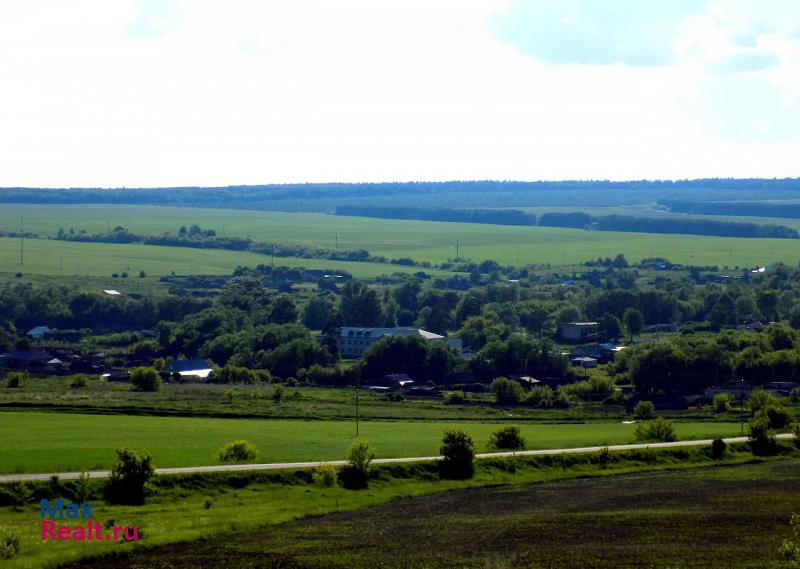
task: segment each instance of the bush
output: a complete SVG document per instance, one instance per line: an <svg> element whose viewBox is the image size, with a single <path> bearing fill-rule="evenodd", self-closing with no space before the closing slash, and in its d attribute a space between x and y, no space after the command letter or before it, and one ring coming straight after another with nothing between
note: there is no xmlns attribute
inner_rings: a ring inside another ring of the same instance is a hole
<svg viewBox="0 0 800 569"><path fill-rule="evenodd" d="M792 531L793 539L784 540L780 550L783 555L789 562L791 567L800 568L800 515L794 514L790 520L790 524Z"/></svg>
<svg viewBox="0 0 800 569"><path fill-rule="evenodd" d="M452 428L444 431L440 453L443 457L439 464L441 477L447 479L470 479L474 474L474 443L472 438L464 429Z"/></svg>
<svg viewBox="0 0 800 569"><path fill-rule="evenodd" d="M792 403L800 403L800 387L797 387L792 389L789 396Z"/></svg>
<svg viewBox="0 0 800 569"><path fill-rule="evenodd" d="M160 390L162 386L162 380L156 369L151 367L137 367L132 370L130 380L133 386L140 391L155 392Z"/></svg>
<svg viewBox="0 0 800 569"><path fill-rule="evenodd" d="M11 559L16 556L17 556L20 550L20 537L10 529L0 528L0 559Z"/></svg>
<svg viewBox="0 0 800 569"><path fill-rule="evenodd" d="M25 372L10 372L6 374L5 379L5 387L10 388L19 388L23 386L24 382L30 378L29 374L26 370Z"/></svg>
<svg viewBox="0 0 800 569"><path fill-rule="evenodd" d="M761 389L757 389L752 392L748 402L748 406L751 413L754 414L761 410L765 410L767 407L777 405L777 401L775 397Z"/></svg>
<svg viewBox="0 0 800 569"><path fill-rule="evenodd" d="M730 393L719 393L714 396L712 401L712 405L715 412L720 413L727 411L729 409L733 399Z"/></svg>
<svg viewBox="0 0 800 569"><path fill-rule="evenodd" d="M251 461L255 459L257 453L257 449L253 444L246 440L235 440L228 443L218 451L217 455L219 460L225 462L238 462Z"/></svg>
<svg viewBox="0 0 800 569"><path fill-rule="evenodd" d="M529 393L525 399L525 404L533 407L550 408L554 406L555 402L555 393L550 386L535 386Z"/></svg>
<svg viewBox="0 0 800 569"><path fill-rule="evenodd" d="M253 371L247 368L229 365L225 365L215 377L215 381L222 383L231 384L235 383L252 384L259 381L257 374Z"/></svg>
<svg viewBox="0 0 800 569"><path fill-rule="evenodd" d="M655 408L654 404L650 401L643 400L638 402L634 408L633 412L633 416L637 419L642 420L647 420L655 418Z"/></svg>
<svg viewBox="0 0 800 569"><path fill-rule="evenodd" d="M610 452L608 447L604 447L599 450L598 456L598 466L601 471L607 469L611 458L610 456Z"/></svg>
<svg viewBox="0 0 800 569"><path fill-rule="evenodd" d="M793 421L792 415L783 407L779 405L766 407L766 412L769 423L770 429L784 429L790 426Z"/></svg>
<svg viewBox="0 0 800 569"><path fill-rule="evenodd" d="M113 467L105 488L106 498L110 503L117 504L140 505L145 504L145 495L146 485L154 473L151 454L139 453L126 447L116 449L117 462Z"/></svg>
<svg viewBox="0 0 800 569"><path fill-rule="evenodd" d="M348 447L345 457L349 464L342 469L340 476L345 487L351 489L367 488L369 479L370 465L375 456L375 450L367 441L361 440L356 440Z"/></svg>
<svg viewBox="0 0 800 569"><path fill-rule="evenodd" d="M719 460L723 459L726 451L727 445L723 439L719 438L715 438L712 442L711 447L711 455L714 460Z"/></svg>
<svg viewBox="0 0 800 569"><path fill-rule="evenodd" d="M491 385L492 392L495 396L497 404L506 405L516 405L522 400L523 394L522 388L517 382L509 380L504 377L499 377L494 379Z"/></svg>
<svg viewBox="0 0 800 569"><path fill-rule="evenodd" d="M671 442L676 440L674 425L672 421L660 417L650 421L636 425L635 435L638 440L647 441Z"/></svg>
<svg viewBox="0 0 800 569"><path fill-rule="evenodd" d="M281 402L285 395L285 388L281 385L276 385L274 388L271 396L274 402L279 403Z"/></svg>
<svg viewBox="0 0 800 569"><path fill-rule="evenodd" d="M770 427L769 419L766 411L760 410L749 420L749 438L753 454L760 455L770 454L775 445L775 439L774 434Z"/></svg>
<svg viewBox="0 0 800 569"><path fill-rule="evenodd" d="M489 440L489 447L495 449L517 451L525 448L525 442L524 438L521 434L520 428L516 426L509 426L496 430L491 436Z"/></svg>
<svg viewBox="0 0 800 569"><path fill-rule="evenodd" d="M88 378L84 375L77 375L72 378L67 382L67 386L72 389L85 388L88 384Z"/></svg>
<svg viewBox="0 0 800 569"><path fill-rule="evenodd" d="M313 483L319 486L328 487L334 486L336 484L338 473L336 468L331 465L323 463L314 469L312 476Z"/></svg>
<svg viewBox="0 0 800 569"><path fill-rule="evenodd" d="M454 391L450 392L443 392L443 400L445 404L462 404L466 402L466 397L463 391Z"/></svg>

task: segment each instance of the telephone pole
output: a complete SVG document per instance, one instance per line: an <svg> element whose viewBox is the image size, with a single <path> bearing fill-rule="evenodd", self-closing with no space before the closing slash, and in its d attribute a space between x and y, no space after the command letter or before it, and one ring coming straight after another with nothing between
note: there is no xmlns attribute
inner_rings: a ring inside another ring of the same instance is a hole
<svg viewBox="0 0 800 569"><path fill-rule="evenodd" d="M335 250L339 250L338 249L339 234L337 231L335 234Z"/></svg>
<svg viewBox="0 0 800 569"><path fill-rule="evenodd" d="M459 246L460 248L459 240L456 240L455 245L455 253L456 251L455 257L455 261L458 262L459 260Z"/></svg>

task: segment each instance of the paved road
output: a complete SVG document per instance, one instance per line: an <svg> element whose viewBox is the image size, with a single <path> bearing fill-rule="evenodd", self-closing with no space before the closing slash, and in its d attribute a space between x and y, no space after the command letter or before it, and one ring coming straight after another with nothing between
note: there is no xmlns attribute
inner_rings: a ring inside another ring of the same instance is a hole
<svg viewBox="0 0 800 569"><path fill-rule="evenodd" d="M162 468L156 469L156 474L161 475L268 470L312 468L325 464L336 466L346 465L346 461L338 461L249 464L219 465L187 467ZM477 459L523 456L575 454L595 453L606 447L599 446L588 447L534 450L514 452L480 453L475 455ZM682 441L663 443L649 443L618 445L611 445L607 447L610 451L621 451L643 449L654 449L711 445L712 439ZM0 484L16 482L49 480L52 476L58 476L60 480L74 480L80 476L81 472L62 472L58 473L45 473L0 475ZM387 464L432 461L441 460L440 456L387 458L373 460L372 464ZM100 479L109 477L110 471L89 471L89 477ZM747 437L724 438L726 443L739 443L748 441ZM776 438L783 439L793 438L792 434L779 434Z"/></svg>

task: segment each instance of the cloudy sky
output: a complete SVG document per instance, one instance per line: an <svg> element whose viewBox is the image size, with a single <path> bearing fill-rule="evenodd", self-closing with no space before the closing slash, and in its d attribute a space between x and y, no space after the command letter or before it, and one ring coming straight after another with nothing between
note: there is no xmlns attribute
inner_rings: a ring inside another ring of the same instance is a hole
<svg viewBox="0 0 800 569"><path fill-rule="evenodd" d="M796 0L426 0L215 1L193 0L4 0L0 7L0 186L145 186L254 184L276 182L479 179L609 179L800 176L800 14Z"/></svg>

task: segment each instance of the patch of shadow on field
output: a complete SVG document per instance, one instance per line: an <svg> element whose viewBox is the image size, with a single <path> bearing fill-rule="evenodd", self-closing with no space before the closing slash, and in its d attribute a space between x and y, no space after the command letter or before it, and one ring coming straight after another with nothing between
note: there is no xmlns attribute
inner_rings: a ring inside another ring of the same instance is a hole
<svg viewBox="0 0 800 569"><path fill-rule="evenodd" d="M400 500L369 509L305 519L297 522L183 544L165 546L123 557L86 562L74 566L138 568L153 567L184 569L194 567L302 569L343 568L528 568L754 568L784 567L777 548L787 535L790 512L800 510L800 461L790 461L679 472L617 476L533 485L471 489Z"/></svg>

